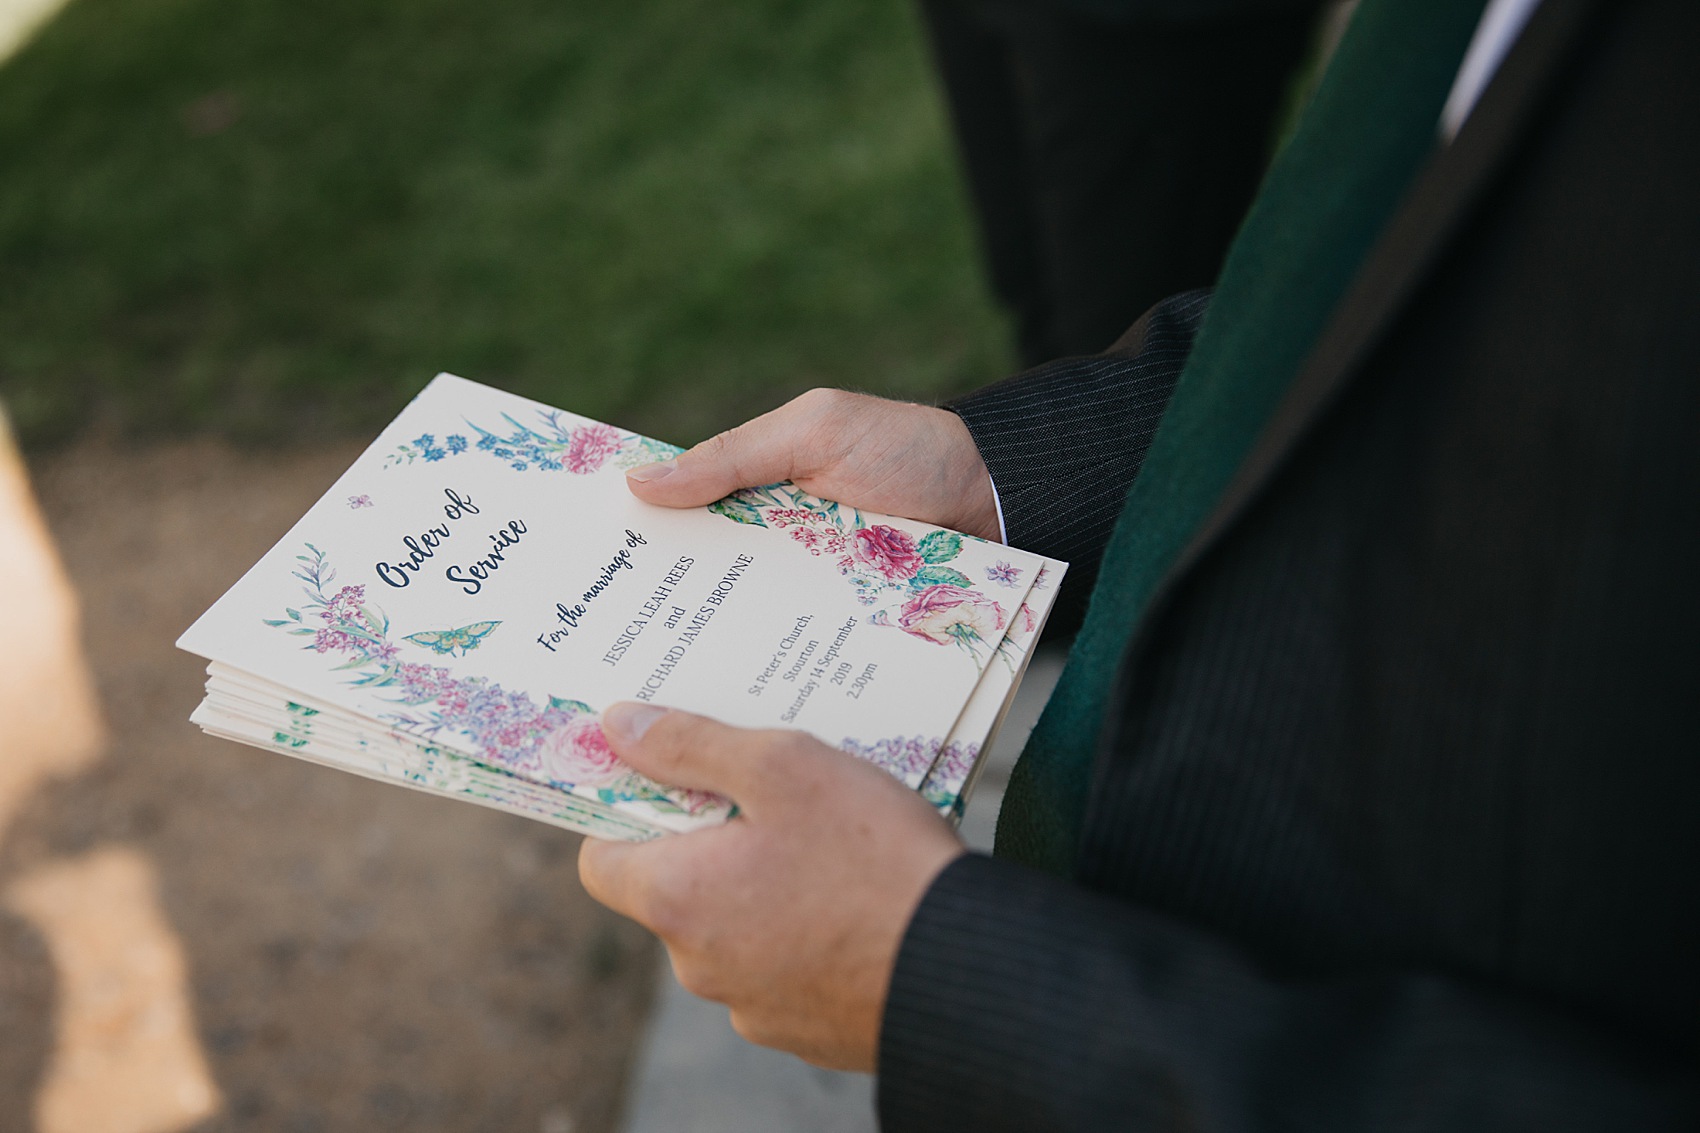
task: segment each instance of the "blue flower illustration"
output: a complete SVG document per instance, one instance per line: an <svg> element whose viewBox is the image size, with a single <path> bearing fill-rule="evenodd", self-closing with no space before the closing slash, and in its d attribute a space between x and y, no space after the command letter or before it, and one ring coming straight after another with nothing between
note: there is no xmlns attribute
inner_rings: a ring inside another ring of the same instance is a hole
<svg viewBox="0 0 1700 1133"><path fill-rule="evenodd" d="M580 475L596 472L617 457L624 461L620 466L673 456L682 449L616 431L613 427L597 423L573 424L556 411L541 412L541 427L527 427L507 413L502 416L515 428L511 433L494 432L469 420L467 424L478 434L448 433L439 441L433 434L424 434L402 446L387 460L386 467L412 463L422 458L434 462L469 451L474 447L503 461L516 470L565 471Z"/></svg>

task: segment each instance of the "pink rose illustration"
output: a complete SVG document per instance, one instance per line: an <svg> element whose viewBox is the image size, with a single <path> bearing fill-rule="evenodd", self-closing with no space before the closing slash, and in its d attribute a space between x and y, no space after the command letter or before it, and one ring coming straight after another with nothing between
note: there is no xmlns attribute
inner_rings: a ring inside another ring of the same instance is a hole
<svg viewBox="0 0 1700 1133"><path fill-rule="evenodd" d="M925 565L914 539L904 532L886 525L877 525L854 531L850 545L855 561L889 581L900 582L914 577Z"/></svg>
<svg viewBox="0 0 1700 1133"><path fill-rule="evenodd" d="M904 605L896 624L906 632L939 644L991 639L1007 624L1006 614L998 603L975 591L952 584L935 584L924 589Z"/></svg>
<svg viewBox="0 0 1700 1133"><path fill-rule="evenodd" d="M591 424L573 430L561 458L562 466L570 473L585 474L597 471L621 448L621 436L617 430L604 424Z"/></svg>
<svg viewBox="0 0 1700 1133"><path fill-rule="evenodd" d="M1031 633L1036 628L1037 620L1028 604L1024 603L1018 608L1016 616L1020 623L1022 632Z"/></svg>
<svg viewBox="0 0 1700 1133"><path fill-rule="evenodd" d="M599 786L612 782L627 770L611 750L596 716L581 713L544 737L540 748L545 771L553 780L566 783Z"/></svg>

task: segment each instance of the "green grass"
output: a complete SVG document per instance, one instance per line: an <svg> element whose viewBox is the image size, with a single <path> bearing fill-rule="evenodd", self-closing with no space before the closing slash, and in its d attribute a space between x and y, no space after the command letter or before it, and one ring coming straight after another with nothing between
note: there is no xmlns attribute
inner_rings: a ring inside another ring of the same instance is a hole
<svg viewBox="0 0 1700 1133"><path fill-rule="evenodd" d="M676 440L690 442L819 383L926 399L970 387L1008 368L1007 331L985 296L943 119L908 0L562 3L558 0L77 0L0 71L0 392L26 442L39 446L92 428L129 434L207 432L281 442L374 430L441 368Z"/></svg>

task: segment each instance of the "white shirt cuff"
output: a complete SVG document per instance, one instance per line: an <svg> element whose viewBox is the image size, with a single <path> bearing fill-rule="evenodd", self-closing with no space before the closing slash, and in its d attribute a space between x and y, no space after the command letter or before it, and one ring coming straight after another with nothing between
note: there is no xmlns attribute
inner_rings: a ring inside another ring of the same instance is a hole
<svg viewBox="0 0 1700 1133"><path fill-rule="evenodd" d="M995 482L988 472L988 478L991 488L998 520L999 542L1008 545L1007 529L1000 497Z"/></svg>

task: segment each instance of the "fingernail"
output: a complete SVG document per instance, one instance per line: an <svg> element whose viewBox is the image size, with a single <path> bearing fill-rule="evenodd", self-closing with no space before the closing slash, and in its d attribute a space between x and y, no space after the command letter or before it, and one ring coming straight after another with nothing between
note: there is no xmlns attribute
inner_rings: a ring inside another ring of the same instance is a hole
<svg viewBox="0 0 1700 1133"><path fill-rule="evenodd" d="M629 469L626 474L628 479L641 483L646 483L663 478L673 473L677 468L677 463L674 459L660 462L652 463Z"/></svg>
<svg viewBox="0 0 1700 1133"><path fill-rule="evenodd" d="M608 707L603 713L602 724L604 731L620 742L633 743L640 741L649 728L666 710L657 706L626 702L620 702Z"/></svg>

